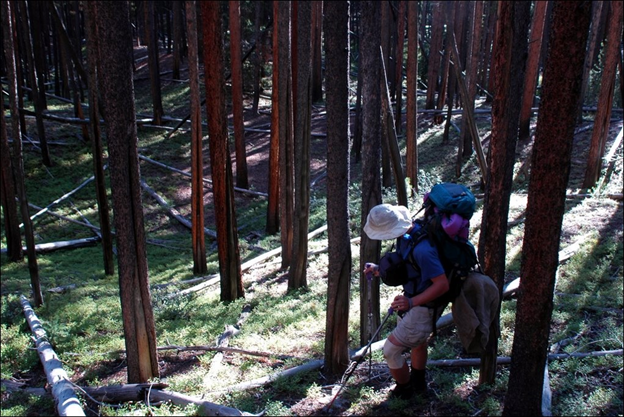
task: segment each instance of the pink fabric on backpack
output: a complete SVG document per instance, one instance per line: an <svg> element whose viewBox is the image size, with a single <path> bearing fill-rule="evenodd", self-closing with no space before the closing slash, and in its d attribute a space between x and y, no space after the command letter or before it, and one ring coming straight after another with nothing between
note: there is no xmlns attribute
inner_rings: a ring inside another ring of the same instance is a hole
<svg viewBox="0 0 624 417"><path fill-rule="evenodd" d="M450 215L443 215L441 219L441 225L443 229L451 238L455 239L459 238L468 240L469 226L469 221L465 219L459 214L454 213Z"/></svg>

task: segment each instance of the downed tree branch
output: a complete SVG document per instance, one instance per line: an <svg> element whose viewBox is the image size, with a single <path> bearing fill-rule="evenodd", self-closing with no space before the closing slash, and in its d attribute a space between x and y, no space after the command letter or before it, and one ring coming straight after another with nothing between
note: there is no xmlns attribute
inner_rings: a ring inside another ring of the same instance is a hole
<svg viewBox="0 0 624 417"><path fill-rule="evenodd" d="M141 180L141 187L157 201L162 207L166 209L173 218L177 220L183 225L188 228L192 230L192 223L183 217L177 210L172 207L150 187L146 184L144 180ZM204 232L211 237L216 238L217 236L216 232L208 229L204 227Z"/></svg>
<svg viewBox="0 0 624 417"><path fill-rule="evenodd" d="M75 393L72 384L68 379L67 373L63 370L61 362L49 342L45 331L26 297L21 295L20 300L26 319L35 339L36 348L45 372L48 383L51 387L52 394L55 399L56 405L59 415L64 416L86 416Z"/></svg>

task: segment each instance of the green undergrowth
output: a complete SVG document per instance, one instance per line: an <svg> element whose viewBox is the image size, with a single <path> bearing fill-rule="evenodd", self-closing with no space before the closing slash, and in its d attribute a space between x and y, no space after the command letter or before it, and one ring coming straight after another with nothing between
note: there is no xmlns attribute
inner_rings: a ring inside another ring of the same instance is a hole
<svg viewBox="0 0 624 417"><path fill-rule="evenodd" d="M287 280L278 257L252 267L242 275L246 298L227 303L219 301L219 284L184 296L171 296L177 291L188 287L181 283L194 278L190 231L175 222L147 194L143 193L149 274L158 346L213 346L226 328L243 320L228 346L264 354L260 356L199 350L187 351L172 349L159 351L161 379L172 390L250 412L271 415L318 415L331 398L335 381L324 379L317 369L243 391L227 392L228 387L273 375L277 372L323 358L326 319L327 273L326 232L309 241L310 249L319 252L309 258L307 288L288 294ZM561 250L577 245L571 257L562 261L558 271L550 338L553 353L578 353L622 348L622 203L601 198L567 201L561 237ZM71 380L79 385L98 386L126 382L123 331L117 274L104 274L101 244L73 250L61 250L37 256L45 303L35 311ZM429 367L429 396L409 402L387 399L392 382L380 351L375 351L371 360L362 363L343 391L339 408L341 415L501 415L510 369L500 364L494 384L478 386L479 370L475 367ZM553 415L622 415L622 356L557 359L549 362ZM30 277L26 261L11 263L1 254L1 379L26 380L36 387L44 387L42 371L20 303L20 294L30 297ZM55 166L46 169L40 165L40 154L25 144L26 187L30 203L44 207L90 178L93 169L89 145L79 139L79 128L48 125L52 137L68 144L51 147ZM455 178L456 131L452 129L450 142L442 142L443 127L423 120L419 137L420 191L440 181L462 181L479 193L479 171L475 154L463 161L460 179ZM267 203L265 198L236 195L241 260L245 262L280 245L279 236L267 236L264 231ZM180 133L165 139L166 133L152 129L139 129L140 154L187 171L190 157L188 134ZM506 283L520 277L527 183L518 173L510 203ZM142 178L171 205L187 217L189 213L190 181L184 175L141 161ZM34 220L36 243L53 242L94 236L90 229L45 213ZM92 415L199 415L198 408L137 403L99 408L81 394ZM99 225L92 182L71 197L51 207L51 211L75 220ZM3 391L1 415L55 414L51 400L22 393L9 395ZM349 348L359 349L359 245L352 245L351 295L348 325ZM466 358L453 327L442 329L429 351L431 360ZM502 302L499 356L511 356L514 333L516 298ZM361 232L359 166L354 164L349 204L351 236L358 236ZM310 206L310 232L326 224L324 186L312 190ZM206 238L208 275L219 271L215 239ZM476 245L480 231L483 201L479 200L470 233ZM395 288L380 288L382 312L397 293ZM413 213L419 210L423 195L417 195L408 202ZM383 189L383 201L396 202L392 189ZM396 322L393 315L380 334L385 337ZM163 94L174 97L186 92L172 88ZM621 168L615 171L614 182L621 185ZM7 248L3 223L0 246ZM147 101L138 110L148 112ZM484 136L489 128L480 121Z"/></svg>

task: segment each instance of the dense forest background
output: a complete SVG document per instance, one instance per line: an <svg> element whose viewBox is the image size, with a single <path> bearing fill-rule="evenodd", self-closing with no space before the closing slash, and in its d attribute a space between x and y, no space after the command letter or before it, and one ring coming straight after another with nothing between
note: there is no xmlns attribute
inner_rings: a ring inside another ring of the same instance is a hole
<svg viewBox="0 0 624 417"><path fill-rule="evenodd" d="M111 415L143 414L394 415L622 415L622 6L621 2L399 1L328 2L212 1L10 1L2 2L1 248L2 274L2 413L8 415L66 414ZM379 349L397 317L386 316L386 307L397 291L361 274L365 262L376 260L391 242L372 241L360 231L370 207L383 202L406 205L415 216L429 187L443 181L466 183L478 198L478 210L471 221L471 239L478 248L481 268L498 285L501 302L486 345L476 354L465 350L458 339L450 306L438 323L438 334L430 350L427 394L407 402L386 396L393 383Z"/></svg>

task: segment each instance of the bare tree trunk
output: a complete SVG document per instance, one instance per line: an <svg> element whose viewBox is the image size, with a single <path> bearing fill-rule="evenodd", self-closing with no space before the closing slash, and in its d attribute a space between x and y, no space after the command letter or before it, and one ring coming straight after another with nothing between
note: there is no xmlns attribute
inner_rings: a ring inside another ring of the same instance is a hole
<svg viewBox="0 0 624 417"><path fill-rule="evenodd" d="M583 118L582 108L587 88L589 82L590 70L594 63L595 56L600 48L599 36L600 32L602 12L606 1L597 0L592 2L592 20L588 43L587 49L587 53L585 57L584 66L583 79L581 87L581 97L578 108L577 123L582 122Z"/></svg>
<svg viewBox="0 0 624 417"><path fill-rule="evenodd" d="M232 92L232 104L236 158L236 186L245 189L249 188L245 142L243 106L243 81L241 51L240 1L236 0L230 0L229 6L230 44L232 73L231 74Z"/></svg>
<svg viewBox="0 0 624 417"><path fill-rule="evenodd" d="M180 79L180 67L182 59L183 42L182 41L183 24L182 11L184 4L178 1L171 2L173 18L173 58L172 79Z"/></svg>
<svg viewBox="0 0 624 417"><path fill-rule="evenodd" d="M398 135L401 133L402 127L402 120L403 76L403 56L405 36L406 12L406 1L399 1L399 4L397 20L397 33L396 54L395 81L394 96L396 101L395 122L395 129Z"/></svg>
<svg viewBox="0 0 624 417"><path fill-rule="evenodd" d="M418 66L418 4L414 2L407 2L408 25L407 29L408 45L407 70L407 89L406 100L407 104L406 125L406 176L410 179L411 191L407 194L414 196L418 191L418 151L417 140L418 136L417 127L417 88Z"/></svg>
<svg viewBox="0 0 624 417"><path fill-rule="evenodd" d="M296 8L297 14L297 25L292 29L297 31L297 43L293 45L293 52L296 56L297 65L293 69L293 77L296 81L295 96L296 104L295 121L294 150L295 154L294 163L295 188L292 261L290 266L288 286L289 291L307 286L308 244L307 238L309 223L310 185L310 143L312 62L311 55L312 5L308 2L299 2Z"/></svg>
<svg viewBox="0 0 624 417"><path fill-rule="evenodd" d="M491 277L499 288L499 297L501 301L505 277L505 261L508 211L513 180L513 170L518 131L519 112L524 79L524 59L527 48L528 21L530 17L530 2L503 2L499 3L499 18L496 37L496 45L493 64L495 87L495 94L492 106L492 135L490 144L484 208L479 249L485 274ZM482 354L482 362L479 383L493 383L496 376L496 359L498 348L500 303L497 316L490 328L490 335L486 349Z"/></svg>
<svg viewBox="0 0 624 417"><path fill-rule="evenodd" d="M344 1L327 2L324 25L325 31L327 110L328 119L327 124L328 137L327 152L327 169L328 173L327 194L332 196L327 202L328 242L329 248L327 302L324 369L328 375L342 375L349 364L349 346L348 327L351 267L352 262L349 227L349 209L348 196L350 175L349 112L348 92L349 70L349 1Z"/></svg>
<svg viewBox="0 0 624 417"><path fill-rule="evenodd" d="M150 87L153 109L153 124L158 125L162 125L162 117L164 113L162 105L159 57L159 51L157 25L154 19L155 12L154 7L154 0L144 0L144 13L146 36L148 52L148 64L150 76Z"/></svg>
<svg viewBox="0 0 624 417"><path fill-rule="evenodd" d="M207 112L210 156L213 181L213 187L215 218L217 226L217 234L221 291L221 301L233 301L244 296L241 272L236 215L234 204L233 179L228 143L227 118L225 100L225 87L222 30L221 16L218 2L201 2L202 22L204 49L204 57L211 57L211 63L205 69L206 96L211 98L206 107Z"/></svg>
<svg viewBox="0 0 624 417"><path fill-rule="evenodd" d="M266 228L266 233L271 235L276 234L279 229L280 222L279 218L280 190L280 123L279 100L279 68L282 64L278 46L278 29L282 24L278 11L279 1L273 1L273 22L272 51L273 55L272 70L272 96L271 129L269 159L269 175L267 215Z"/></svg>
<svg viewBox="0 0 624 417"><path fill-rule="evenodd" d="M42 113L45 107L41 100L40 89L45 89L45 86L38 86L39 79L34 61L30 21L27 5L25 2L18 2L21 14L22 32L24 39L23 43L25 47L24 52L28 66L28 77L32 93L36 117L36 123L42 156L42 161L45 166L52 167L52 162L49 150Z"/></svg>
<svg viewBox="0 0 624 417"><path fill-rule="evenodd" d="M15 183L8 140L8 136L4 108L4 99L0 100L0 162L0 183L1 191L0 195L3 212L5 236L6 236L7 254L10 262L15 262L23 259L23 254L16 199Z"/></svg>
<svg viewBox="0 0 624 417"><path fill-rule="evenodd" d="M381 108L380 74L381 60L379 51L380 41L380 14L381 4L376 1L365 1L360 2L362 9L362 32L360 49L362 78L363 82L362 93L365 98L362 108L362 194L361 225L365 224L369 210L382 202L380 173L381 145L381 122L380 118ZM379 298L379 282L377 278L369 286L365 275L360 272L360 345L367 344L369 313L371 320L370 326L377 328L380 323ZM379 257L381 245L379 241L369 239L367 235L363 232L360 247L360 271L364 271L365 262L375 262Z"/></svg>
<svg viewBox="0 0 624 417"><path fill-rule="evenodd" d="M185 3L188 38L188 58L190 93L191 111L191 149L192 197L191 214L192 220L191 224L192 230L193 270L194 274L205 274L207 270L204 224L203 179L203 149L201 115L198 52L197 29L197 7L195 1L186 1Z"/></svg>
<svg viewBox="0 0 624 417"><path fill-rule="evenodd" d="M140 177L134 98L130 92L134 91L132 76L132 42L128 2L96 1L94 6L95 10L97 37L99 42L98 55L99 70L98 80L106 115L106 128L108 143L111 187L117 240L120 293L128 366L128 383L146 382L159 376L156 336L149 283Z"/></svg>
<svg viewBox="0 0 624 417"><path fill-rule="evenodd" d="M89 76L89 104L90 134L92 145L95 185L101 236L105 274L110 275L114 274L113 242L109 209L109 204L106 189L106 179L104 175L103 152L99 119L100 105L98 94L98 59L99 41L97 35L96 23L97 19L96 10L92 1L85 4L86 10L87 45Z"/></svg>
<svg viewBox="0 0 624 417"><path fill-rule="evenodd" d="M294 156L292 122L293 114L291 46L291 3L277 1L277 8L279 24L276 28L279 58L278 79L279 148L279 217L282 251L282 258L281 269L289 268L292 258L293 226L294 206Z"/></svg>
<svg viewBox="0 0 624 417"><path fill-rule="evenodd" d="M18 95L16 71L15 39L13 35L15 31L14 23L16 10L14 1L2 2L3 30L4 52L7 71L7 80L9 87L9 99L11 114L12 131L14 136L13 147L13 164L16 193L18 197L22 220L24 225L28 264L35 307L43 305L43 300L40 283L38 266L35 248L34 234L28 208L28 203L24 181L25 176L22 149L22 134L18 104Z"/></svg>
<svg viewBox="0 0 624 417"><path fill-rule="evenodd" d="M465 105L469 106L471 111L474 111L474 107L477 90L477 73L479 62L480 49L482 28L483 24L482 20L484 3L480 0L474 1L474 6L471 10L472 29L468 31L469 35L467 41L469 48L467 55L468 59L466 67L466 81L468 92L468 99ZM473 149L471 143L473 139L467 128L467 108L464 106L464 112L462 118L462 126L460 136L460 142L463 142L463 148L462 157L467 157L471 155Z"/></svg>
<svg viewBox="0 0 624 417"><path fill-rule="evenodd" d="M525 141L529 139L530 135L530 123L539 70L540 54L542 47L543 32L545 24L548 1L539 1L535 3L535 9L531 25L529 47L526 72L525 88L523 93L523 97L519 125L519 141Z"/></svg>
<svg viewBox="0 0 624 417"><path fill-rule="evenodd" d="M553 299L562 221L565 207L565 198L569 175L575 120L582 78L583 62L590 21L590 2L554 2L554 8L548 58L545 68L542 97L532 158L532 172L530 178L519 293L508 390L502 415L541 415L542 389L553 306Z"/></svg>
<svg viewBox="0 0 624 417"><path fill-rule="evenodd" d="M598 110L595 116L591 142L585 176L582 188L587 189L591 188L595 186L600 176L609 128L611 112L615 87L615 81L616 73L620 52L620 47L622 39L622 2L610 2L611 11L608 26L606 50L604 65L601 81L601 86L598 101Z"/></svg>
<svg viewBox="0 0 624 417"><path fill-rule="evenodd" d="M431 44L428 60L427 93L425 107L427 109L435 109L435 97L438 87L438 81L440 66L440 52L442 45L442 37L444 26L443 22L444 20L443 7L442 2L436 2L432 2L432 15L433 15Z"/></svg>
<svg viewBox="0 0 624 417"><path fill-rule="evenodd" d="M323 78L322 69L322 55L321 51L322 47L321 40L322 35L323 11L323 1L313 1L312 2L312 84L312 102L317 102L323 100L323 95L322 82Z"/></svg>

